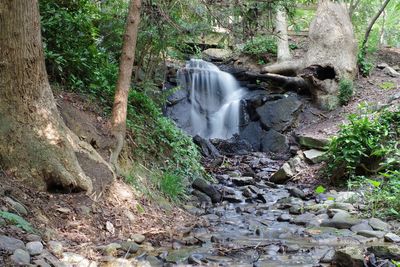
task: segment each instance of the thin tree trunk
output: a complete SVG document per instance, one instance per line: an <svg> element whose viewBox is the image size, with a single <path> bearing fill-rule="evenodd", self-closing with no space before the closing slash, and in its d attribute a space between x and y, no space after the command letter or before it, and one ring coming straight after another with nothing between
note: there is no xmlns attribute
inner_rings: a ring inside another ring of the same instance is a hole
<svg viewBox="0 0 400 267"><path fill-rule="evenodd" d="M117 161L124 144L126 129L127 108L128 94L130 88L132 75L138 29L140 20L140 16L141 0L131 0L128 13L122 51L119 68L119 75L117 83L113 108L112 115L112 129L115 140L115 145L110 157L110 162L118 169Z"/></svg>
<svg viewBox="0 0 400 267"><path fill-rule="evenodd" d="M40 28L40 18L37 0L19 0L17 1L2 1L0 5L0 164L5 170L14 174L28 184L41 190L88 191L92 191L96 178L95 171L92 172L89 165L93 163L93 167L97 170L101 170L107 180L100 181L106 183L113 179L114 175L108 164L104 161L90 145L79 140L79 138L67 128L58 111L50 87L45 67ZM80 165L79 160L86 162Z"/></svg>
<svg viewBox="0 0 400 267"><path fill-rule="evenodd" d="M291 59L291 56L289 46L287 28L287 24L286 13L283 8L279 8L276 12L276 21L277 43L277 62L281 62L286 61Z"/></svg>
<svg viewBox="0 0 400 267"><path fill-rule="evenodd" d="M363 42L361 48L362 57L363 56L367 55L366 54L367 43L369 38L370 33L375 23L382 13L390 1L391 0L385 0L385 1L379 10L373 18L369 24L366 31Z"/></svg>

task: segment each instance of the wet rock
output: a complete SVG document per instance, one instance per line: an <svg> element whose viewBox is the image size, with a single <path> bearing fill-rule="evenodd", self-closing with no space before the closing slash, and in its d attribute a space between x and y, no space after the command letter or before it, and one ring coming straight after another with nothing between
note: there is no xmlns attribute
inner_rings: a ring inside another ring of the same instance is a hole
<svg viewBox="0 0 400 267"><path fill-rule="evenodd" d="M18 266L24 266L29 265L30 261L30 256L28 252L22 249L16 249L10 258L13 263L13 265Z"/></svg>
<svg viewBox="0 0 400 267"><path fill-rule="evenodd" d="M188 257L188 263L194 265L202 265L202 260L204 257L203 255L199 254L193 254Z"/></svg>
<svg viewBox="0 0 400 267"><path fill-rule="evenodd" d="M203 156L212 158L216 158L221 156L219 152L216 148L209 140L205 139L198 135L197 134L194 138L193 136L193 142L200 148L200 152L201 152Z"/></svg>
<svg viewBox="0 0 400 267"><path fill-rule="evenodd" d="M242 139L237 135L235 135L235 136L227 140L214 139L212 140L211 141L223 155L245 155L252 151L253 151L252 145L246 140Z"/></svg>
<svg viewBox="0 0 400 267"><path fill-rule="evenodd" d="M260 118L261 123L268 129L274 129L275 131L282 132L286 130L291 127L294 122L296 118L296 113L299 111L302 104L295 95L277 100L268 102L262 106L256 109L256 111Z"/></svg>
<svg viewBox="0 0 400 267"><path fill-rule="evenodd" d="M340 229L348 229L355 225L359 224L360 222L360 220L352 217L350 214L344 212L340 212L336 214L335 214L332 219L324 221L321 224L321 226L326 227L332 227Z"/></svg>
<svg viewBox="0 0 400 267"><path fill-rule="evenodd" d="M286 182L294 176L294 174L289 163L284 163L281 168L270 177L270 181L274 183L281 184L285 183Z"/></svg>
<svg viewBox="0 0 400 267"><path fill-rule="evenodd" d="M290 244L292 245L288 245L286 249L286 252L289 253L295 253L299 251L300 250L300 246L297 244Z"/></svg>
<svg viewBox="0 0 400 267"><path fill-rule="evenodd" d="M400 237L397 235L393 233L387 233L384 237L385 241L389 242L400 243Z"/></svg>
<svg viewBox="0 0 400 267"><path fill-rule="evenodd" d="M38 241L42 241L42 238L38 235L32 234L30 234L26 236L26 238L28 241L29 242Z"/></svg>
<svg viewBox="0 0 400 267"><path fill-rule="evenodd" d="M348 203L352 203L356 202L356 201L359 197L358 193L350 191L341 191L334 195L333 198L334 198L336 202Z"/></svg>
<svg viewBox="0 0 400 267"><path fill-rule="evenodd" d="M329 249L325 254L320 260L321 263L330 263L334 260L335 256L335 250L333 249Z"/></svg>
<svg viewBox="0 0 400 267"><path fill-rule="evenodd" d="M314 136L310 134L300 134L302 135L297 135L297 137L299 144L303 146L308 148L312 148L320 150L326 150L329 143L329 139L325 138Z"/></svg>
<svg viewBox="0 0 400 267"><path fill-rule="evenodd" d="M289 208L289 213L293 215L298 215L303 213L303 207L299 205L294 205Z"/></svg>
<svg viewBox="0 0 400 267"><path fill-rule="evenodd" d="M48 248L50 252L54 254L54 255L58 257L62 256L63 252L63 244L61 242L55 241L49 241L47 245Z"/></svg>
<svg viewBox="0 0 400 267"><path fill-rule="evenodd" d="M397 245L387 245L389 246L382 245L378 245L376 246L372 246L369 248L367 250L372 253L376 256L380 258L386 259L397 260L395 261L400 260L400 247Z"/></svg>
<svg viewBox="0 0 400 267"><path fill-rule="evenodd" d="M118 254L118 250L122 248L121 244L117 243L110 243L110 244L103 246L98 246L98 249L101 250L104 255L111 256L116 256Z"/></svg>
<svg viewBox="0 0 400 267"><path fill-rule="evenodd" d="M289 188L288 191L289 192L291 196L299 198L304 199L306 195L305 195L304 191L296 187L291 187L293 188Z"/></svg>
<svg viewBox="0 0 400 267"><path fill-rule="evenodd" d="M11 207L14 210L19 214L22 215L27 215L28 213L27 209L20 203L19 202L14 200L9 197L4 197L4 199Z"/></svg>
<svg viewBox="0 0 400 267"><path fill-rule="evenodd" d="M241 128L240 134L240 138L241 138L249 142L255 151L260 151L261 146L261 139L262 137L265 133L258 122L250 122L249 124L242 129Z"/></svg>
<svg viewBox="0 0 400 267"><path fill-rule="evenodd" d="M306 226L306 225L310 224L311 221L315 219L316 216L314 214L308 213L304 213L294 218L293 221L294 224Z"/></svg>
<svg viewBox="0 0 400 267"><path fill-rule="evenodd" d="M0 237L0 250L10 253L14 252L17 249L25 249L25 247L24 242L18 239L2 235Z"/></svg>
<svg viewBox="0 0 400 267"><path fill-rule="evenodd" d="M318 163L319 163L325 160L325 155L326 153L322 151L314 149L310 149L312 150L307 150L303 152L306 159L315 164Z"/></svg>
<svg viewBox="0 0 400 267"><path fill-rule="evenodd" d="M332 204L327 208L332 209L337 209L344 210L350 212L355 210L354 206L352 204L348 203L347 203L336 202Z"/></svg>
<svg viewBox="0 0 400 267"><path fill-rule="evenodd" d="M291 215L284 213L286 214L282 214L276 219L280 222L287 222L291 221L292 217Z"/></svg>
<svg viewBox="0 0 400 267"><path fill-rule="evenodd" d="M197 197L200 204L211 204L212 202L211 198L209 196L202 192L198 190L193 190L192 192L192 196L193 195Z"/></svg>
<svg viewBox="0 0 400 267"><path fill-rule="evenodd" d="M366 222L362 222L362 223L355 225L350 228L350 230L356 233L360 231L366 230L367 231L371 231L373 230L371 226Z"/></svg>
<svg viewBox="0 0 400 267"><path fill-rule="evenodd" d="M333 218L336 214L340 213L344 213L348 215L346 216L351 216L350 213L349 213L345 210L333 208L329 208L327 211L327 216L328 214L329 218Z"/></svg>
<svg viewBox="0 0 400 267"><path fill-rule="evenodd" d="M373 237L378 238L379 238L379 239L384 237L385 236L385 232L379 231L363 230L359 231L358 230L357 234L368 238L370 237L375 238Z"/></svg>
<svg viewBox="0 0 400 267"><path fill-rule="evenodd" d="M270 130L262 137L261 142L261 151L266 152L270 152L278 154L283 153L287 153L289 149L288 140L287 142L286 136L272 129L273 130Z"/></svg>
<svg viewBox="0 0 400 267"><path fill-rule="evenodd" d="M132 240L138 244L142 244L145 240L145 236L141 234L133 234L130 236Z"/></svg>
<svg viewBox="0 0 400 267"><path fill-rule="evenodd" d="M342 267L364 267L364 253L362 247L349 246L348 247L342 248L337 250L335 254L335 258L337 266Z"/></svg>
<svg viewBox="0 0 400 267"><path fill-rule="evenodd" d="M207 183L204 179L198 178L193 182L193 184L192 185L194 189L196 189L204 193L210 197L213 203L216 203L220 201L221 199L221 194L211 185Z"/></svg>
<svg viewBox="0 0 400 267"><path fill-rule="evenodd" d="M28 250L29 254L33 256L41 254L43 250L43 246L41 242L37 241L32 241L34 242L28 242L26 245L26 249Z"/></svg>
<svg viewBox="0 0 400 267"><path fill-rule="evenodd" d="M254 179L251 177L232 177L231 180L235 185L239 186L254 185L255 183Z"/></svg>
<svg viewBox="0 0 400 267"><path fill-rule="evenodd" d="M230 203L242 203L244 201L243 197L238 194L226 194L223 196L223 200L228 201Z"/></svg>
<svg viewBox="0 0 400 267"><path fill-rule="evenodd" d="M368 222L371 227L375 230L382 231L389 231L390 229L390 225L387 223L382 221L382 220L375 218L370 218Z"/></svg>

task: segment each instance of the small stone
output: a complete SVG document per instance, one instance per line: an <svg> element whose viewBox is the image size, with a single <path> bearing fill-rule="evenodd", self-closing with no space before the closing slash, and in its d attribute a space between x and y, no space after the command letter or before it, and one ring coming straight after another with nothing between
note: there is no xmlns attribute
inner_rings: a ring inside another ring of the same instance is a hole
<svg viewBox="0 0 400 267"><path fill-rule="evenodd" d="M200 261L204 258L203 255L199 254L193 254L191 255L190 255L188 259L188 263L194 265L202 265L202 261Z"/></svg>
<svg viewBox="0 0 400 267"><path fill-rule="evenodd" d="M348 246L344 248L342 248L337 250L335 254L336 263L338 267L364 267L364 251L362 247L358 247Z"/></svg>
<svg viewBox="0 0 400 267"><path fill-rule="evenodd" d="M357 234L365 237L370 237L383 238L385 236L385 232L379 231L362 230L360 231L358 231Z"/></svg>
<svg viewBox="0 0 400 267"><path fill-rule="evenodd" d="M22 249L16 249L10 258L12 262L19 266L24 266L29 265L30 261L30 256L28 252Z"/></svg>
<svg viewBox="0 0 400 267"><path fill-rule="evenodd" d="M329 145L329 140L326 138L318 137L310 135L303 134L298 136L297 137L300 144L301 145L308 148L320 149L321 150L326 150L328 143Z"/></svg>
<svg viewBox="0 0 400 267"><path fill-rule="evenodd" d="M296 187L292 187L294 188L289 188L288 190L291 196L303 199L305 198L305 194L304 191Z"/></svg>
<svg viewBox="0 0 400 267"><path fill-rule="evenodd" d="M297 215L302 214L303 210L301 206L299 205L293 205L293 206L289 208L289 213L295 215Z"/></svg>
<svg viewBox="0 0 400 267"><path fill-rule="evenodd" d="M132 234L131 237L132 240L138 244L140 244L144 242L145 240L145 236L141 234Z"/></svg>
<svg viewBox="0 0 400 267"><path fill-rule="evenodd" d="M332 227L340 229L348 229L355 225L359 224L360 222L361 221L357 219L352 217L351 215L345 212L340 212L336 214L335 214L332 219L323 221L321 224L322 227Z"/></svg>
<svg viewBox="0 0 400 267"><path fill-rule="evenodd" d="M17 249L25 249L25 247L24 242L18 239L2 235L1 237L0 235L0 250L7 251L5 252L11 253L15 251Z"/></svg>
<svg viewBox="0 0 400 267"><path fill-rule="evenodd" d="M14 200L9 197L4 197L4 200L8 203L9 203L13 210L15 210L18 214L23 215L27 215L28 213L27 209L20 203L19 202Z"/></svg>
<svg viewBox="0 0 400 267"><path fill-rule="evenodd" d="M49 241L47 245L49 251L55 255L55 256L60 257L62 256L63 252L63 246L61 242L55 241Z"/></svg>
<svg viewBox="0 0 400 267"><path fill-rule="evenodd" d="M29 242L36 241L42 241L42 238L39 236L34 234L30 234L26 236L26 238Z"/></svg>
<svg viewBox="0 0 400 267"><path fill-rule="evenodd" d="M111 243L105 246L100 246L99 249L102 250L105 255L110 256L116 256L118 253L118 249L120 249L122 248L121 244L117 243Z"/></svg>
<svg viewBox="0 0 400 267"><path fill-rule="evenodd" d="M303 214L302 214L293 219L293 223L298 225L302 225L305 226L309 224L316 216L313 214L309 213L305 213Z"/></svg>
<svg viewBox="0 0 400 267"><path fill-rule="evenodd" d="M375 218L370 218L368 222L371 227L375 230L382 231L389 231L390 229L390 225L385 222L382 221L382 220Z"/></svg>
<svg viewBox="0 0 400 267"><path fill-rule="evenodd" d="M320 260L321 263L330 263L334 260L335 256L335 251L334 249L330 249Z"/></svg>
<svg viewBox="0 0 400 267"><path fill-rule="evenodd" d="M285 213L286 214L282 214L276 219L280 222L289 222L292 218L290 215Z"/></svg>
<svg viewBox="0 0 400 267"><path fill-rule="evenodd" d="M314 149L310 149L303 152L306 159L315 164L318 163L319 163L325 160L325 155L326 153L322 151Z"/></svg>
<svg viewBox="0 0 400 267"><path fill-rule="evenodd" d="M106 230L113 235L115 233L115 229L112 223L108 221L106 223Z"/></svg>
<svg viewBox="0 0 400 267"><path fill-rule="evenodd" d="M296 244L290 244L292 245L288 245L286 251L288 253L294 253L299 251L300 250L300 246Z"/></svg>
<svg viewBox="0 0 400 267"><path fill-rule="evenodd" d="M126 241L121 243L121 249L125 251L125 252L132 253L132 254L137 252L139 250L140 246L133 241Z"/></svg>
<svg viewBox="0 0 400 267"><path fill-rule="evenodd" d="M51 267L51 265L47 263L44 259L36 259L38 260L34 260L33 263L36 265L34 266L41 267Z"/></svg>
<svg viewBox="0 0 400 267"><path fill-rule="evenodd" d="M292 177L294 176L294 174L289 164L290 163L284 163L281 168L270 177L270 181L274 183L281 184L285 183L287 181Z"/></svg>
<svg viewBox="0 0 400 267"><path fill-rule="evenodd" d="M350 228L350 230L356 233L358 233L359 231L368 230L366 231L371 231L373 230L371 226L366 222L362 222L362 223L355 225Z"/></svg>
<svg viewBox="0 0 400 267"><path fill-rule="evenodd" d="M28 242L26 245L26 247L29 253L33 256L41 254L43 250L43 246L41 242L37 241L32 241L34 242Z"/></svg>
<svg viewBox="0 0 400 267"><path fill-rule="evenodd" d="M400 77L400 73L393 69L392 67L388 66L384 68L383 71L386 75L396 78L396 77Z"/></svg>
<svg viewBox="0 0 400 267"><path fill-rule="evenodd" d="M251 177L232 177L231 180L235 185L240 186L250 185L254 185L255 183L254 179Z"/></svg>
<svg viewBox="0 0 400 267"><path fill-rule="evenodd" d="M393 233L387 233L384 237L385 241L389 242L400 243L400 237L397 235Z"/></svg>

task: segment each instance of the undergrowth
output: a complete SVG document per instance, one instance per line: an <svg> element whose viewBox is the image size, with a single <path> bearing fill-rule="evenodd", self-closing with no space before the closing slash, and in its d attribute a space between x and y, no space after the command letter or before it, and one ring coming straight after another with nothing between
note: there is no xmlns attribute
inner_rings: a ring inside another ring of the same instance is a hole
<svg viewBox="0 0 400 267"><path fill-rule="evenodd" d="M341 79L339 82L339 94L338 99L339 97L339 102L341 105L345 105L350 101L352 96L353 96L354 90L353 81L348 79Z"/></svg>
<svg viewBox="0 0 400 267"><path fill-rule="evenodd" d="M378 110L371 110L368 106L363 105L358 114L353 114L348 117L349 123L342 126L337 136L332 139L328 150L327 173L334 182L343 181L347 180L348 185L362 188L366 199L368 200L367 204L373 214L388 215L400 217L400 148L399 144L400 138L400 110L392 111L386 109Z"/></svg>

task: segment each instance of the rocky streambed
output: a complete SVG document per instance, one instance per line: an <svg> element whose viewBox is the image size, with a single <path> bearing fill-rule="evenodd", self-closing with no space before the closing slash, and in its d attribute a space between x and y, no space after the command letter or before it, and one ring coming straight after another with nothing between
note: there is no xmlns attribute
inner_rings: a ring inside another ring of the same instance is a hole
<svg viewBox="0 0 400 267"><path fill-rule="evenodd" d="M391 260L400 260L399 238L395 233L398 229L399 224L395 222L388 223L376 218L362 218L362 211L366 209L365 200L358 192L337 192L333 190L320 195L314 194L314 188L299 184L295 185L280 185L269 182L269 177L279 168L280 162L271 160L262 153L257 153L245 156L238 156L225 160L215 171L214 175L219 184L210 185L197 179L194 184L192 204L185 206L187 210L198 216L199 222L195 228L187 230L182 239L173 241L172 248L165 249L158 266L163 264L178 265L236 266L395 266Z"/></svg>

